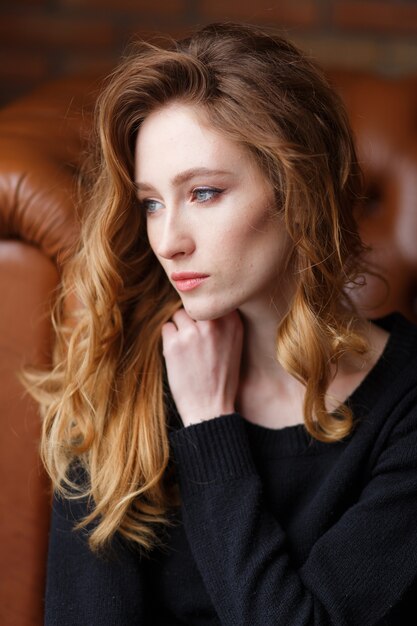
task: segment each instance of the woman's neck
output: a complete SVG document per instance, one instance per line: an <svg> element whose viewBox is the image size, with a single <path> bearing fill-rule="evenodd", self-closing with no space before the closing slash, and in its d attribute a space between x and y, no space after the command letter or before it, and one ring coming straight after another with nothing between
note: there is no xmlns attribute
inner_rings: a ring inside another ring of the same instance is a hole
<svg viewBox="0 0 417 626"><path fill-rule="evenodd" d="M280 310L271 303L262 307L254 307L240 311L244 327L244 339L242 357L240 383L236 400L236 408L248 421L272 428L278 428L303 422L302 409L304 393L304 387L281 366L276 357L276 338L278 326L286 311Z"/></svg>

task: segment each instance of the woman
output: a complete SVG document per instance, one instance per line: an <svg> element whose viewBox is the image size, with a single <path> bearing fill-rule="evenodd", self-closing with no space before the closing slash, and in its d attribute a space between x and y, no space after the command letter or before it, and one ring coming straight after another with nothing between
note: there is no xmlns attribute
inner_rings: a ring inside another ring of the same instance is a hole
<svg viewBox="0 0 417 626"><path fill-rule="evenodd" d="M98 103L96 148L88 169L88 194L78 251L66 272L54 317L57 334L54 371L32 377L32 393L40 400L44 417L42 455L55 487L48 567L45 623L62 625L199 624L407 624L417 570L417 494L416 329L398 314L374 324L357 314L351 295L361 282L363 249L352 212L361 195L360 174L344 109L318 70L294 47L270 31L244 25L213 24L166 50L143 44L114 72ZM79 303L75 311L67 307L71 296Z"/></svg>

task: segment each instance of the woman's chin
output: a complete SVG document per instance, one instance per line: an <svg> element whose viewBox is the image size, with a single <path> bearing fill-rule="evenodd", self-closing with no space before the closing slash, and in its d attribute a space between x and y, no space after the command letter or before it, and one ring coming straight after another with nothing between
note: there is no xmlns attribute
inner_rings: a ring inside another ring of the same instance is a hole
<svg viewBox="0 0 417 626"><path fill-rule="evenodd" d="M204 305L198 306L183 301L183 306L185 310L192 319L196 321L209 321L221 318L232 311L236 307L218 306L209 305L203 306Z"/></svg>

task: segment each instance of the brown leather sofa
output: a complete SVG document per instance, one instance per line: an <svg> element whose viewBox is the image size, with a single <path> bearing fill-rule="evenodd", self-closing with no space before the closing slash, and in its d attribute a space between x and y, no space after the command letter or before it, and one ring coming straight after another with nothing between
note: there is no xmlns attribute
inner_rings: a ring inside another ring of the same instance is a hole
<svg viewBox="0 0 417 626"><path fill-rule="evenodd" d="M0 623L9 626L41 625L43 618L43 598L50 498L48 483L38 460L39 417L34 403L25 395L15 373L26 363L49 363L52 336L48 313L67 252L78 230L78 220L74 208L74 184L81 161L83 147L91 122L91 109L98 83L86 78L61 80L45 86L0 111L0 291L2 298L0 309L0 412L1 428L0 451L1 484L0 493L0 538L1 564L0 587ZM411 319L417 319L417 77L394 80L343 72L332 72L331 79L345 100L357 138L367 182L368 198L357 215L363 237L373 248L372 256L384 269L390 288L388 294L382 282L370 277L362 304L370 317L376 317L397 309Z"/></svg>

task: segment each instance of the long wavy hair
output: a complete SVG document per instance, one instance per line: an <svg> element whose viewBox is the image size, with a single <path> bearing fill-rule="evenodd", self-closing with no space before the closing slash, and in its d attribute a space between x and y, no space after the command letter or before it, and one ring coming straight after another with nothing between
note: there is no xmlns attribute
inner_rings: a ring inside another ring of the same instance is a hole
<svg viewBox="0 0 417 626"><path fill-rule="evenodd" d="M249 151L275 190L276 210L283 216L294 245L292 259L296 288L289 310L277 329L277 358L284 368L305 385L304 417L306 430L317 439L331 443L348 436L353 427L352 413L344 404L335 412L326 411L325 395L331 380L331 368L345 352L366 352L366 341L355 329L356 313L349 294L361 272L362 245L353 216L353 208L361 193L361 176L344 107L322 74L305 55L276 33L253 26L229 23L208 25L190 37L165 47L139 42L109 78L97 103L93 147L82 176L82 230L76 251L65 269L52 317L56 336L52 370L26 372L25 385L39 402L43 419L41 455L56 490L67 497L88 497L91 511L79 526L93 523L89 539L92 550L104 547L117 531L146 553L159 542L159 530L169 523L169 510L181 502L170 459L169 416L161 343L161 328L181 303L148 244L144 213L140 210L134 184L134 148L138 129L149 114L173 100L202 108L213 127ZM84 481L76 480L77 468L83 470Z"/></svg>

